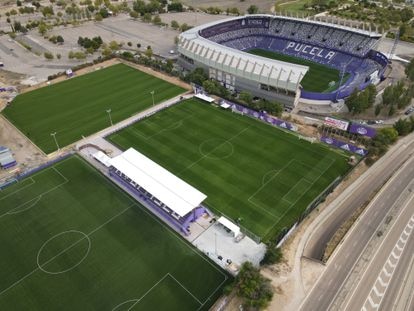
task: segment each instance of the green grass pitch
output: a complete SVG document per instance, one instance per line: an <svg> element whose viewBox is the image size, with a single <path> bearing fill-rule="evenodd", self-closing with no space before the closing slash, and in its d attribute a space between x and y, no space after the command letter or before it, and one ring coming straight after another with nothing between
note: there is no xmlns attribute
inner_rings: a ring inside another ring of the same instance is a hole
<svg viewBox="0 0 414 311"><path fill-rule="evenodd" d="M106 310L110 311L141 310L207 310L221 292L221 288L229 280L228 276L174 232L80 158L72 156L21 181L0 192L0 246L2 250L0 264L0 305L2 310Z"/></svg>
<svg viewBox="0 0 414 311"><path fill-rule="evenodd" d="M111 109L111 114L114 124L152 105L152 98L150 92L154 90L154 102L158 103L184 92L185 90L153 76L142 72L123 64L118 64L113 66L32 91L17 96L10 106L5 109L3 114L30 139L46 153L56 150L55 142L51 136L51 132L57 132L56 136L61 148L93 133L110 126L109 116L106 110Z"/></svg>
<svg viewBox="0 0 414 311"><path fill-rule="evenodd" d="M337 177L345 173L349 168L346 157L343 153L335 152L318 143L313 144L299 139L293 135L256 120L214 107L195 100L189 100L174 106L109 136L108 139L122 148L134 147L164 167L191 184L207 195L206 203L213 211L222 213L234 221L241 217L241 224L258 236L267 239L294 223L310 202Z"/></svg>
<svg viewBox="0 0 414 311"><path fill-rule="evenodd" d="M304 65L309 67L309 72L302 78L301 84L304 90L314 92L327 92L332 91L338 88L340 79L340 74L339 70L307 60L274 52L261 49L254 49L247 51L250 53L256 55L262 56L268 58L300 65ZM349 74L345 74L344 78L342 83L345 83L349 77ZM334 86L330 88L329 84L332 80L336 82Z"/></svg>

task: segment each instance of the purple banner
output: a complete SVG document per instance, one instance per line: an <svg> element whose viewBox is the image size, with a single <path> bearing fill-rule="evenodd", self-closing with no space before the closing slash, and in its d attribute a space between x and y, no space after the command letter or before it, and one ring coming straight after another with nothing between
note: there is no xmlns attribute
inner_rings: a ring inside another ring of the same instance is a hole
<svg viewBox="0 0 414 311"><path fill-rule="evenodd" d="M241 105L229 102L226 101L226 103L230 104L233 111L255 118L259 119L263 121L282 128L292 131L296 131L296 129L294 125L290 123L283 120L281 120L269 115L265 112L264 111L258 112L254 110L248 108Z"/></svg>
<svg viewBox="0 0 414 311"><path fill-rule="evenodd" d="M366 156L368 153L368 151L364 149L348 143L341 141L331 137L322 136L320 140L325 143L332 146L348 151L354 153L358 154L362 156Z"/></svg>
<svg viewBox="0 0 414 311"><path fill-rule="evenodd" d="M371 138L376 136L376 130L370 127L360 124L356 123L352 123L349 130L350 133L355 133L361 135L366 136Z"/></svg>

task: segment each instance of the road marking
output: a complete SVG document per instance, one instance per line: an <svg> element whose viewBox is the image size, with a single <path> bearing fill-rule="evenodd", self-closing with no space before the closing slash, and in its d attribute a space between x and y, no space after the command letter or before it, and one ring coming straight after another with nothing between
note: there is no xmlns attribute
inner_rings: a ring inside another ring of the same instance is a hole
<svg viewBox="0 0 414 311"><path fill-rule="evenodd" d="M397 242L394 246L386 261L383 266L379 276L377 278L367 298L364 303L363 309L367 310L367 307L371 306L370 310L371 309L377 310L381 304L383 298L392 279L393 274L396 268L407 243L406 243L414 228L410 226L411 221L414 221L414 215L412 215L410 219L407 223ZM388 281L384 282L381 276L382 272L388 277ZM373 298L379 299L379 303L374 303ZM399 245L400 241L403 244L402 249ZM389 267L391 268L389 272Z"/></svg>

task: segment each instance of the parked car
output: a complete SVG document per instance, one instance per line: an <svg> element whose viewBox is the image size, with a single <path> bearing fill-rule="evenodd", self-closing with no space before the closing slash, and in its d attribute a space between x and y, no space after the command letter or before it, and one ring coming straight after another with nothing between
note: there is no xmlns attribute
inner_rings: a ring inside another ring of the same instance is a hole
<svg viewBox="0 0 414 311"><path fill-rule="evenodd" d="M414 113L414 107L410 107L409 109L405 111L405 115L408 115L412 113L413 111Z"/></svg>

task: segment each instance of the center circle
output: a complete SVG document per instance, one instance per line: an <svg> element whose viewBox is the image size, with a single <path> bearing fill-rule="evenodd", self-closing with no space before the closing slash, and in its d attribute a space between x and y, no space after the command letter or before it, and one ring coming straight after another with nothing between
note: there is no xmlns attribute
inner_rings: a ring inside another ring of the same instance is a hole
<svg viewBox="0 0 414 311"><path fill-rule="evenodd" d="M40 270L49 274L59 274L67 272L75 268L83 262L89 254L91 246L91 240L85 233L75 230L68 230L55 235L47 240L38 251L37 258L37 264Z"/></svg>
<svg viewBox="0 0 414 311"><path fill-rule="evenodd" d="M199 149L200 153L205 157L212 159L224 159L230 157L234 152L234 148L232 143L223 139L213 138L205 141L200 144Z"/></svg>

